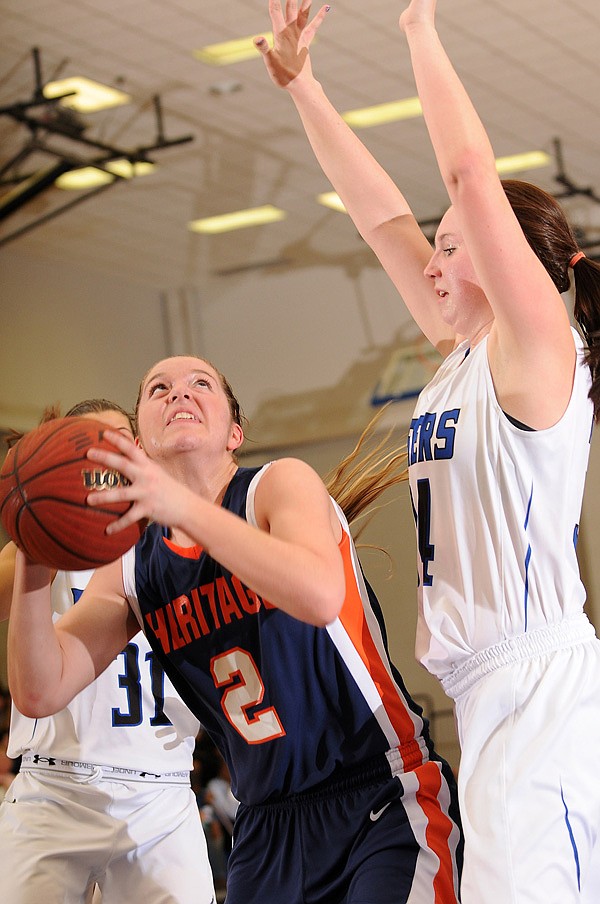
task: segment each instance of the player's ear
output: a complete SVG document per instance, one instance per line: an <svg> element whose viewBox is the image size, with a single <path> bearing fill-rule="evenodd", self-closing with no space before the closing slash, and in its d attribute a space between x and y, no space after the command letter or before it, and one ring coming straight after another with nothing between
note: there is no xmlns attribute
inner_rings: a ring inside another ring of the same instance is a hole
<svg viewBox="0 0 600 904"><path fill-rule="evenodd" d="M234 422L231 427L230 436L227 446L227 451L234 451L242 445L244 438L243 428L238 424Z"/></svg>

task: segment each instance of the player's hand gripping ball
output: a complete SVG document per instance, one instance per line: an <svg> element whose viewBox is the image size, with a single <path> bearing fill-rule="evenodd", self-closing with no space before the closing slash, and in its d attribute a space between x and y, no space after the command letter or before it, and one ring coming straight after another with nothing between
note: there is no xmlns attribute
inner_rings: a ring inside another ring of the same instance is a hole
<svg viewBox="0 0 600 904"><path fill-rule="evenodd" d="M9 451L0 471L0 515L4 528L14 542L31 560L59 570L81 570L95 568L116 559L137 542L147 522L137 522L120 532L107 535L106 526L123 514L131 505L129 501L110 505L87 506L86 500L89 492L128 484L119 472L102 467L87 459L86 454L91 446L115 450L103 436L107 425L89 418L69 417L49 421L23 436Z"/></svg>

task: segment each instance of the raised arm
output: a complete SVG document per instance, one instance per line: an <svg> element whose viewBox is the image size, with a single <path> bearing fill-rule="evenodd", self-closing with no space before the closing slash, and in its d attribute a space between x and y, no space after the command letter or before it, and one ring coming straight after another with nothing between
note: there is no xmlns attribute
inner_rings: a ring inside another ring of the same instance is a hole
<svg viewBox="0 0 600 904"><path fill-rule="evenodd" d="M8 630L8 675L11 694L17 708L26 716L41 717L60 711L81 690L95 679L107 666L139 628L123 595L120 560L96 572L78 603L53 624L50 597L52 573L47 567L30 563L19 550L16 557L14 592Z"/></svg>
<svg viewBox="0 0 600 904"><path fill-rule="evenodd" d="M257 527L193 490L167 473L163 467L148 458L143 451L113 432L104 435L120 451L113 453L93 448L88 454L92 460L121 472L131 483L127 487L90 494L87 502L104 504L126 499L135 503L124 516L107 529L111 532L139 518L146 518L174 529L176 541L186 545L199 544L212 557L263 598L297 618L318 625L326 625L336 617L344 602L345 584L342 559L338 546L341 535L341 527L322 481L309 465L295 459L283 459L272 464L259 482L255 497Z"/></svg>
<svg viewBox="0 0 600 904"><path fill-rule="evenodd" d="M506 401L511 413L532 426L543 427L554 423L563 412L570 397L575 359L575 351L565 306L548 273L529 245L508 201L496 170L494 154L484 128L442 45L435 26L436 0L413 0L400 17L400 26L407 38L419 97L437 160L479 283L492 309L495 322L490 333L489 356L496 389L501 403Z"/></svg>
<svg viewBox="0 0 600 904"><path fill-rule="evenodd" d="M275 45L271 49L264 38L256 38L256 45L263 55L267 70L274 84L288 91L297 109L309 141L323 171L339 195L359 232L378 257L421 330L442 353L447 352L454 344L454 334L440 318L436 298L429 280L424 279L424 269L431 255L431 248L416 221L404 196L328 100L321 85L313 75L308 49L314 35L325 17L328 7L323 7L308 24L310 3L287 2L284 10L279 0L268 0Z"/></svg>

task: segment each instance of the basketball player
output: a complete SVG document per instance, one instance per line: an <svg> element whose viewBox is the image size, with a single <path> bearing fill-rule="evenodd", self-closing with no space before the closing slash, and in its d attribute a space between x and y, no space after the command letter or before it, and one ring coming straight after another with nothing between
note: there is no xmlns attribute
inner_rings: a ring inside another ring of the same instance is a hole
<svg viewBox="0 0 600 904"><path fill-rule="evenodd" d="M89 899L96 882L104 904L208 904L215 900L205 838L190 782L194 744L200 725L177 695L141 631L132 638L102 674L55 715L33 720L12 707L8 755L22 758L20 770L0 806L0 900L5 904L79 904ZM92 571L57 572L51 589L54 620L72 608L89 582ZM99 419L131 440L133 430L129 415L116 404L101 399L82 402L66 414ZM16 548L11 542L0 552L0 617L9 617Z"/></svg>
<svg viewBox="0 0 600 904"><path fill-rule="evenodd" d="M225 378L206 360L182 356L159 361L142 381L137 410L139 448L113 431L106 434L116 452L89 451L91 461L120 471L132 483L121 491L102 491L104 502L129 499L133 507L110 528L117 530L144 516L152 522L138 545L118 562L97 570L79 602L54 627L48 613L48 570L19 556L9 635L11 688L16 702L33 717L60 708L96 676L142 625L157 657L183 698L215 741L229 767L234 796L240 801L227 875L227 904L339 904L456 903L457 849L460 845L452 774L433 750L425 722L388 657L385 631L377 599L364 580L345 518L314 471L302 461L288 458L257 468L238 467L235 454L244 439L239 406ZM359 511L365 478L346 502Z"/></svg>
<svg viewBox="0 0 600 904"><path fill-rule="evenodd" d="M403 196L336 112L312 74L307 49L328 8L323 7L308 26L308 4L273 2L269 3L275 39L272 51L264 38L256 40L272 80L291 95L316 155L364 238L375 251L421 329L445 359L417 402L408 442L409 474L420 556L417 655L455 701L461 748L459 791L465 841L462 904L598 901L599 887L600 792L597 780L597 753L600 746L600 644L583 611L585 593L579 575L575 549L593 420L599 415L600 267L583 256L556 200L529 184L498 179L493 152L481 123L440 42L434 23L436 0L412 0L399 20L407 39L423 113L451 205L437 231L433 254ZM576 284L575 315L589 344L587 354L571 324L560 294L569 289L571 267Z"/></svg>

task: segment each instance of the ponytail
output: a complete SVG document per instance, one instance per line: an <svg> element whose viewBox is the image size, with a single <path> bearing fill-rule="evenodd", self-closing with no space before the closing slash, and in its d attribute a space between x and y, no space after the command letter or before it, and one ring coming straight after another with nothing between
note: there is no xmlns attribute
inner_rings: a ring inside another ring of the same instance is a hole
<svg viewBox="0 0 600 904"><path fill-rule="evenodd" d="M575 289L574 316L581 329L587 347L586 356L586 361L590 369L592 380L592 385L589 395L594 407L594 418L597 423L600 419L600 264L584 256L575 262L573 266L573 280Z"/></svg>
<svg viewBox="0 0 600 904"><path fill-rule="evenodd" d="M593 404L595 421L600 421L600 265L586 257L579 249L575 235L560 205L553 196L533 184L516 180L502 180L503 187L515 215L531 247L543 264L559 293L563 294L571 287L570 270L572 268L575 287L574 317L580 328L587 347L586 358L592 377L592 387L589 394Z"/></svg>

